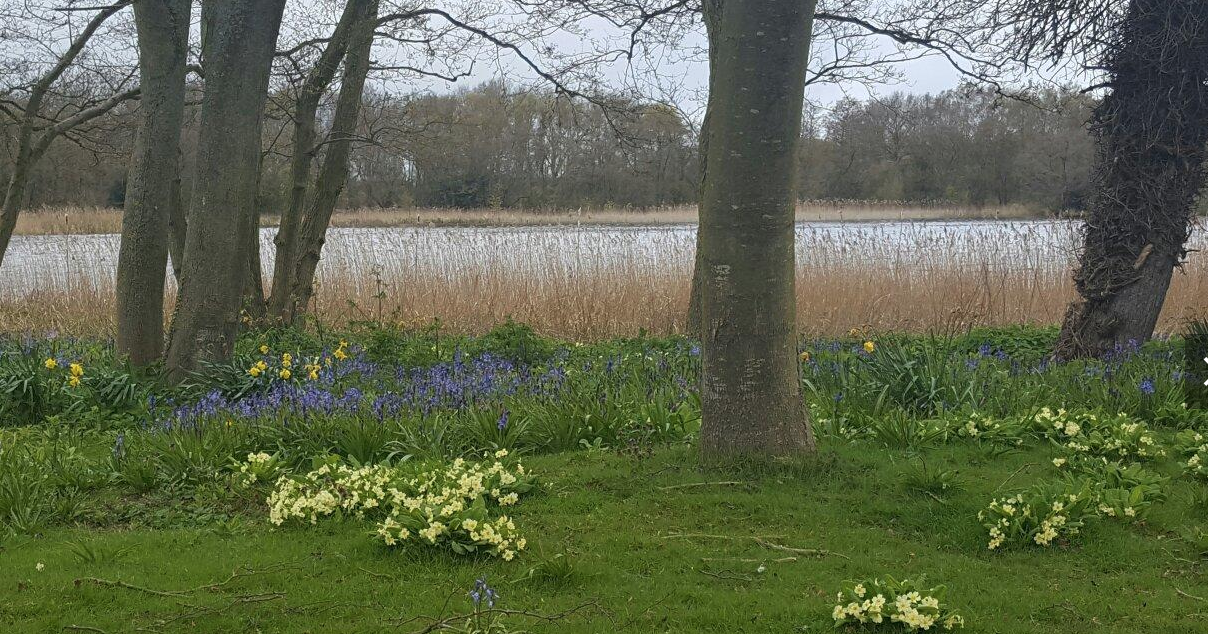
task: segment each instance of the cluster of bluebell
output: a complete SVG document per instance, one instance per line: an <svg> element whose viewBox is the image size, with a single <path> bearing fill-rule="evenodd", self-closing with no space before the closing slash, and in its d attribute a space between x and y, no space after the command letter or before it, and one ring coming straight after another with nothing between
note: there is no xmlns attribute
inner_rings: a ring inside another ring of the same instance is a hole
<svg viewBox="0 0 1208 634"><path fill-rule="evenodd" d="M527 363L488 351L471 356L455 350L447 360L425 365L393 364L367 358L364 351L353 346L348 355L322 367L312 379L279 377L275 371L260 372L252 379L241 378L240 390L221 385L188 399L149 401L148 427L154 431L178 432L235 429L293 428L297 431L320 423L351 420L361 427L375 423L419 427L433 419L446 426L450 419L463 419L472 428L486 413L501 438L513 420L551 411L582 412L583 424L599 436L601 427L624 425L602 419L625 417L647 421L650 408L676 414L689 399L695 380L695 358L686 344L670 347L641 347L634 344L633 349L565 347L536 362ZM475 440L498 444L475 431L466 433ZM306 360L305 351L281 356ZM271 362L275 357L259 357L250 363Z"/></svg>

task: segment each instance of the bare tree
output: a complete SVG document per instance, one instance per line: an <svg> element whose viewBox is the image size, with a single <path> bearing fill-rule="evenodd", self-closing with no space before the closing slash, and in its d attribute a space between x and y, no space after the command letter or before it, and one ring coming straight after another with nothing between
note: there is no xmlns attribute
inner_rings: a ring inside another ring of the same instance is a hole
<svg viewBox="0 0 1208 634"><path fill-rule="evenodd" d="M814 4L813 0L766 0L756 3L731 0L706 0L704 8L710 43L710 94L704 129L698 265L702 267L701 301L702 339L702 411L701 452L710 459L740 455L791 455L813 452L814 440L801 392L797 362L794 226L795 208L794 174L801 122Z"/></svg>
<svg viewBox="0 0 1208 634"><path fill-rule="evenodd" d="M202 105L192 205L190 209L181 284L167 354L168 370L179 379L203 362L227 358L233 352L249 245L248 234L254 231L253 216L259 169L261 128L270 72L286 0L208 0L203 6L203 54L206 85Z"/></svg>
<svg viewBox="0 0 1208 634"><path fill-rule="evenodd" d="M313 291L314 277L332 215L348 176L349 160L359 115L364 87L370 64L370 54L374 40L378 5L377 0L370 0L355 17L349 38L339 98L334 112L323 163L316 180L313 193L306 207L299 238L298 256L293 262L293 275L282 280L283 287L278 290L274 281L274 297L279 293L284 296L278 316L290 323L298 312L306 309Z"/></svg>
<svg viewBox="0 0 1208 634"><path fill-rule="evenodd" d="M370 4L370 0L349 0L334 31L326 42L299 89L292 113L293 125L293 150L290 164L287 200L275 240L276 254L272 278L273 293L268 301L268 312L278 319L284 318L295 265L303 212L311 179L312 165L321 145L316 142L318 112L321 100L333 81L348 48L352 32ZM376 7L372 13L376 16Z"/></svg>
<svg viewBox="0 0 1208 634"><path fill-rule="evenodd" d="M130 4L130 0L120 0L113 4L101 7L48 6L30 2L13 3L0 9L0 17L11 24L7 36L19 41L21 57L4 61L8 86L0 96L0 112L17 125L17 135L12 172L7 182L0 210L0 264L3 259L24 203L32 170L56 139L73 137L89 124L124 102L139 97L139 88L132 85L136 70L133 64L116 64L105 56L113 52L95 52L91 59L85 50L111 20ZM81 26L78 16L90 16ZM34 69L45 67L40 73Z"/></svg>

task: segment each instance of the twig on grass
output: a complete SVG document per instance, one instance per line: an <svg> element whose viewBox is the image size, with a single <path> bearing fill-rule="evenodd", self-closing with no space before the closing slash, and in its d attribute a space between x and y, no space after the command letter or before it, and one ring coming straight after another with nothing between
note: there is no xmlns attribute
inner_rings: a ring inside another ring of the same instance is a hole
<svg viewBox="0 0 1208 634"><path fill-rule="evenodd" d="M659 490L666 491L699 487L712 486L735 486L747 484L749 483L745 481L715 481L711 482L706 482L692 483L660 487Z"/></svg>
<svg viewBox="0 0 1208 634"><path fill-rule="evenodd" d="M675 533L662 536L661 539L716 539L738 541L750 539L762 547L803 556L817 557L834 556L848 560L852 559L843 554L821 549L808 549L791 547L770 541L771 537L751 536L733 536L709 534L683 534Z"/></svg>
<svg viewBox="0 0 1208 634"><path fill-rule="evenodd" d="M1176 593L1181 596L1203 602L1208 602L1208 599L1201 597L1189 594L1183 591L1177 587L1175 587Z"/></svg>
<svg viewBox="0 0 1208 634"><path fill-rule="evenodd" d="M494 608L471 613L457 614L442 618L435 619L422 629L416 630L413 634L425 634L446 629L452 624L476 617L497 616L520 616L546 622L556 622L564 619L588 608L598 606L597 601L591 601L551 615L523 610L498 609ZM392 624L400 627L414 622L433 618L422 615L405 619L392 621Z"/></svg>
<svg viewBox="0 0 1208 634"><path fill-rule="evenodd" d="M1040 463L1027 463L1019 468L1009 476L993 490L996 492L1000 490L1005 486L1021 472L1029 467L1038 466Z"/></svg>
<svg viewBox="0 0 1208 634"><path fill-rule="evenodd" d="M749 582L753 580L752 577L745 575L741 575L721 573L715 573L702 569L698 569L697 572L712 577L725 580L731 580Z"/></svg>
<svg viewBox="0 0 1208 634"><path fill-rule="evenodd" d="M759 563L786 563L799 561L797 557L790 556L776 559L744 558L731 557L723 558L714 558L702 557L701 561L706 563L717 562Z"/></svg>

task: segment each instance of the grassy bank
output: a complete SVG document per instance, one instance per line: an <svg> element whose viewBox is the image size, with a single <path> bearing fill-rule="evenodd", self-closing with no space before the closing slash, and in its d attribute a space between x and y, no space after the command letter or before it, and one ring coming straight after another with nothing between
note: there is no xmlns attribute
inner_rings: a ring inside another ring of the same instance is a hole
<svg viewBox="0 0 1208 634"><path fill-rule="evenodd" d="M974 518L987 499L1040 477L1054 452L1039 447L990 460L974 447L942 447L916 452L828 444L817 461L774 473L699 471L689 449L659 449L639 459L605 451L586 451L531 459L532 470L551 485L513 514L531 540L532 553L512 562L386 548L366 537L366 527L352 520L274 530L266 526L254 501L217 511L196 498L144 509L147 517L178 515L175 527L60 528L6 543L0 621L9 632L60 632L72 626L117 633L142 627L168 632L423 631L437 620L474 611L468 592L484 577L500 594L496 608L550 616L498 615L509 628L538 632L759 632L832 631L831 608L842 581L877 576L920 577L949 586L945 601L961 611L971 632L1189 632L1203 629L1207 583L1191 549L1175 537L1185 524L1204 521L1205 508L1192 506L1193 486L1172 488L1172 501L1138 528L1107 522L1087 531L1076 544L1003 553L986 551L983 531ZM939 497L911 487L906 477L924 460L930 468L962 471L964 487Z"/></svg>
<svg viewBox="0 0 1208 634"><path fill-rule="evenodd" d="M10 339L0 344L0 546L0 623L5 631L424 631L485 619L499 632L708 632L829 631L843 582L890 576L947 588L941 602L979 632L1168 632L1201 630L1205 621L1208 494L1207 448L1194 434L1208 430L1208 414L1184 407L1184 365L1179 341L1122 348L1107 361L1054 364L1044 360L1052 330L982 330L947 338L865 332L801 342L801 375L822 449L817 457L792 463L700 468L693 447L699 420L696 347L676 337L612 340L584 345L547 339L512 323L479 338L372 326L329 334L295 331L254 333L241 340L233 363L209 368L183 387L167 387L152 374L130 373L97 341ZM462 508L441 485L421 495L413 487L446 472L488 477ZM515 522L502 545L469 526L502 517ZM479 578L498 592L489 609L480 585L477 611L471 595Z"/></svg>
<svg viewBox="0 0 1208 634"><path fill-rule="evenodd" d="M585 208L542 210L490 209L409 209L367 208L338 210L332 218L332 227L413 227L442 226L481 227L508 226L619 225L649 225L694 224L697 220L695 206L669 206L652 209ZM851 201L847 202L803 203L798 208L798 221L837 222L895 221L904 220L1017 219L1039 218L1045 214L1016 205L979 207L948 205L914 205L906 203ZM62 207L30 210L20 215L15 231L15 235L60 235L121 233L121 210L112 208ZM280 216L267 213L262 216L261 226L277 226Z"/></svg>

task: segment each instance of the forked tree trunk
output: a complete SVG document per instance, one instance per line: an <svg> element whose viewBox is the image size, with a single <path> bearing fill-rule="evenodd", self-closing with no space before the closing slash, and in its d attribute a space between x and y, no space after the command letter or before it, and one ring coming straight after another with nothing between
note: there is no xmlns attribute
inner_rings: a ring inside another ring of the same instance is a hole
<svg viewBox="0 0 1208 634"><path fill-rule="evenodd" d="M159 360L163 350L164 290L172 216L179 204L180 174L180 142L185 103L185 85L191 5L190 0L141 0L133 4L138 35L140 83L142 90L140 125L129 172L116 281L117 320L117 350L138 367Z"/></svg>
<svg viewBox="0 0 1208 634"><path fill-rule="evenodd" d="M699 240L702 342L702 407L701 452L705 458L800 455L814 451L814 440L801 392L796 351L794 232L794 173L815 0L705 0L704 9L709 38L711 67L704 179L701 198Z"/></svg>
<svg viewBox="0 0 1208 634"><path fill-rule="evenodd" d="M233 351L246 272L248 234L252 231L260 152L261 129L269 76L285 0L211 0L202 6L208 26L203 47L206 78L199 128L196 175L188 223L182 279L167 357L170 375L179 380L203 362L228 359Z"/></svg>
<svg viewBox="0 0 1208 634"><path fill-rule="evenodd" d="M291 322L301 313L306 311L313 294L315 274L333 212L347 180L352 143L358 122L364 87L369 67L379 2L370 0L359 17L351 35L341 80L341 88L327 141L326 153L307 206L300 235L298 257L292 279L292 285L282 317L286 322Z"/></svg>
<svg viewBox="0 0 1208 634"><path fill-rule="evenodd" d="M331 37L308 75L296 99L294 111L293 152L290 163L290 187L288 200L274 241L276 249L272 279L271 293L268 303L268 313L274 318L287 322L292 311L290 297L298 256L299 239L313 163L318 147L316 140L317 114L320 101L330 85L348 49L350 35L358 20L363 20L372 0L349 0Z"/></svg>

